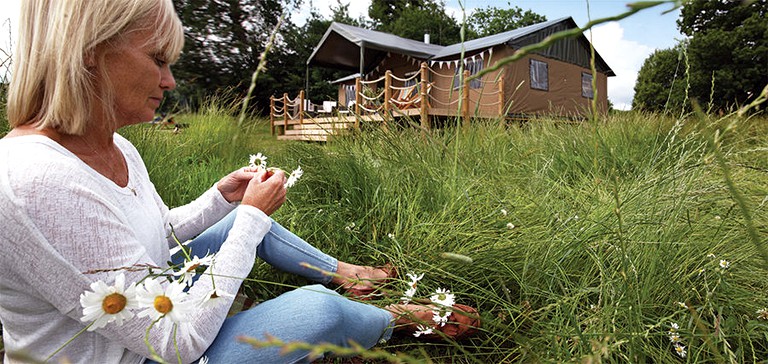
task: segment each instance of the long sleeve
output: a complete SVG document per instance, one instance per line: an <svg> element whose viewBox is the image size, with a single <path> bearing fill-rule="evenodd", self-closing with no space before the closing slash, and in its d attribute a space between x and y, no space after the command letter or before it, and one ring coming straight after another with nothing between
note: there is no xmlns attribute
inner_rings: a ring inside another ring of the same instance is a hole
<svg viewBox="0 0 768 364"><path fill-rule="evenodd" d="M81 162L48 142L43 142L0 149L6 162L12 153L35 156L0 168L0 202L3 216L0 246L14 253L2 258L0 274L0 314L4 319L4 329L12 338L6 350L35 348L35 352L51 352L84 327L79 297L95 279L111 283L119 271L125 272L128 282L137 282L147 275L147 270L129 271L124 268L145 264L164 268L168 252L164 224L175 219L184 234L192 234L214 223L214 219L232 209L225 201L216 201L215 191L209 191L198 201L176 211L159 208L154 187L138 173L144 167L131 160L135 156L125 155L131 171L129 186L133 194L96 174ZM242 206L228 237L218 254L213 273L218 276L215 287L233 295L252 268L257 246L271 226L271 220L255 207ZM135 317L120 326L111 324L94 332L85 332L66 347L59 356L85 363L97 359L113 362L128 362L149 356L149 349L143 341L150 319ZM184 363L197 359L212 342L226 316L229 303L212 308L197 309L186 324L178 326L176 341ZM176 350L167 325L159 325L150 331L148 339L153 348L163 357L175 361ZM210 279L201 279L188 291L190 299L201 300L212 288ZM195 213L194 208L207 209L207 213Z"/></svg>

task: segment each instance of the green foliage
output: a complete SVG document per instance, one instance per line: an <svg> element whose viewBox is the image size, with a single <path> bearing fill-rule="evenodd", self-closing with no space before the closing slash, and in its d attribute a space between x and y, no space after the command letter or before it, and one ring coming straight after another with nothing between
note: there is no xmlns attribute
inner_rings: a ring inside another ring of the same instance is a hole
<svg viewBox="0 0 768 364"><path fill-rule="evenodd" d="M4 136L9 130L9 125L7 111L7 101L8 85L5 83L0 83L0 137Z"/></svg>
<svg viewBox="0 0 768 364"><path fill-rule="evenodd" d="M441 1L426 0L416 1L382 1L374 0L369 9L369 14L377 30L397 35L405 38L422 41L425 34L430 34L430 39L433 44L448 45L457 43L461 41L460 28L456 21L445 12L445 3Z"/></svg>
<svg viewBox="0 0 768 364"><path fill-rule="evenodd" d="M747 103L755 99L766 84L768 77L768 24L765 19L768 14L768 0L761 0L749 2L708 0L685 2L678 24L682 33L691 37L688 49L691 61L691 96L696 99L703 105L711 106L712 110L728 110L735 106Z"/></svg>
<svg viewBox="0 0 768 364"><path fill-rule="evenodd" d="M282 32L287 49L291 49L294 53L290 56L297 61L295 74L291 75L295 79L279 84L286 88L278 91L289 92L293 95L306 86L304 82L306 62L324 35L330 25L334 21L357 26L361 25L359 21L351 18L348 14L349 5L338 3L336 7L332 6L333 15L330 20L325 20L317 11L312 10L309 17L304 25L300 27L289 23ZM328 82L348 75L348 72L340 71L319 67L310 67L309 72L309 77L306 97L315 103L319 103L324 100L336 100L338 96L337 86Z"/></svg>
<svg viewBox="0 0 768 364"><path fill-rule="evenodd" d="M209 188L227 173L247 165L250 155L260 152L272 156L277 148L276 141L272 140L263 120L250 121L245 124L243 129L237 129L237 119L233 116L239 108L239 104L223 104L220 99L208 99L202 103L200 114L176 114L175 122L189 126L176 133L171 130L148 124L143 124L127 127L120 130L120 134L131 140L142 155L154 185L167 204L172 207L186 204Z"/></svg>
<svg viewBox="0 0 768 364"><path fill-rule="evenodd" d="M244 96L248 87L251 75L255 71L269 36L285 7L291 4L276 0L232 0L220 1L198 0L174 0L174 4L185 28L185 49L179 61L173 68L178 84L177 90L171 93L170 98L182 106L189 105L194 109L198 106L196 102L206 96L214 95L224 89L234 88ZM266 108L276 80L290 84L296 72L290 72L297 67L285 65L295 60L285 55L288 50L278 47L270 57L270 71L258 80L258 86L253 96L253 105L257 110ZM295 82L298 90L303 84L303 73L299 73Z"/></svg>
<svg viewBox="0 0 768 364"><path fill-rule="evenodd" d="M467 18L467 23L471 36L468 38L479 37L483 37L500 33L542 22L547 21L546 16L535 13L530 10L524 10L519 7L513 7L508 3L510 7L505 9L489 6L483 9L478 9L472 12Z"/></svg>
<svg viewBox="0 0 768 364"><path fill-rule="evenodd" d="M676 323L691 361L755 362L768 355L767 322L757 318L756 311L768 305L765 263L748 237L745 215L741 214L724 181L721 168L714 162L716 149L730 167L730 177L752 213L750 219L758 229L767 225L765 175L768 171L766 120L729 118L679 121L646 113L623 113L598 124L563 125L543 119L518 127L476 121L469 130L441 129L424 134L415 130L382 130L367 126L359 133L324 144L273 141L262 122L242 131L232 128L226 112L214 110L206 114L183 116L191 127L178 135L137 126L128 130L145 158L156 186L172 205L183 203L211 185L222 173L245 164L248 154L260 151L268 155L270 165L292 168L299 164L306 172L274 218L319 248L349 262L379 265L391 260L404 272L426 272L416 297L424 297L437 287L449 288L461 303L479 307L484 326L480 335L461 343L431 344L408 338L396 338L380 348L432 361L487 362L672 362L678 359L668 338L671 321ZM281 273L257 261L248 292L258 299L266 299L307 281ZM398 293L376 304L384 305L398 300ZM721 258L731 264L726 270L720 266ZM470 259L446 259L450 256L465 256Z"/></svg>
<svg viewBox="0 0 768 364"><path fill-rule="evenodd" d="M691 109L685 103L685 90L687 86L685 54L685 44L681 44L674 48L661 50L657 50L645 60L639 72L634 90L635 92L632 105L633 109L656 112L670 112L677 115L682 111Z"/></svg>

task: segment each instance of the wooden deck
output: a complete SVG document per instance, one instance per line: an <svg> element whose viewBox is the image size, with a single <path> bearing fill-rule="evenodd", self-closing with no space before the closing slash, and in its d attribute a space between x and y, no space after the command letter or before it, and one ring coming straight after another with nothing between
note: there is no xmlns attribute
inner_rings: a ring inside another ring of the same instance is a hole
<svg viewBox="0 0 768 364"><path fill-rule="evenodd" d="M374 114L357 116L351 113L344 113L331 116L325 115L321 116L279 120L273 120L272 133L280 140L327 141L338 135L343 135L365 124L371 123L380 124L390 122L394 122L398 119L404 117L412 118L417 120L421 118L420 110L415 108L402 110L396 109L390 111L391 116L384 116L380 114ZM456 110L442 108L428 108L428 115L440 117L456 117L462 114ZM499 117L497 113L480 114L474 113L472 117L495 119Z"/></svg>

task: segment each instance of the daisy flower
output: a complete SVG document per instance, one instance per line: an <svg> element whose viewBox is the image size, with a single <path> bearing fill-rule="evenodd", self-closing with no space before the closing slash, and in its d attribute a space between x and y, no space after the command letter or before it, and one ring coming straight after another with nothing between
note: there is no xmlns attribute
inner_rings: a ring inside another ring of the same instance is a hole
<svg viewBox="0 0 768 364"><path fill-rule="evenodd" d="M417 290L417 285L420 280L424 277L424 272L420 275L416 275L415 273L407 273L406 275L410 278L411 282L409 284L409 289L404 292L404 296L401 298L401 302L404 304L410 303L415 294Z"/></svg>
<svg viewBox="0 0 768 364"><path fill-rule="evenodd" d="M512 223L510 222L506 224L507 228L510 229L514 229L515 227L516 226Z"/></svg>
<svg viewBox="0 0 768 364"><path fill-rule="evenodd" d="M267 162L266 163L267 157L261 153L257 153L256 155L250 155L249 166L252 167L258 167L263 169L266 168Z"/></svg>
<svg viewBox="0 0 768 364"><path fill-rule="evenodd" d="M215 307L226 302L223 298L231 298L235 296L218 289L213 289L207 293L202 300L200 306L203 308Z"/></svg>
<svg viewBox="0 0 768 364"><path fill-rule="evenodd" d="M676 334L671 334L669 338L670 342L674 343L672 344L680 343L681 341L681 340L680 336Z"/></svg>
<svg viewBox="0 0 768 364"><path fill-rule="evenodd" d="M166 316L176 323L180 323L185 321L194 308L193 302L187 299L188 295L184 290L186 286L178 281L168 284L166 288L163 288L158 278L147 280L137 291L137 296L139 308L144 310L138 313L138 317L150 317L153 321Z"/></svg>
<svg viewBox="0 0 768 364"><path fill-rule="evenodd" d="M285 183L285 188L289 188L293 186L301 177L303 175L303 171L300 166L295 170L294 171L293 170Z"/></svg>
<svg viewBox="0 0 768 364"><path fill-rule="evenodd" d="M417 290L415 286L413 286L404 292L404 294L401 298L401 302L402 304L406 304L410 303L414 296Z"/></svg>
<svg viewBox="0 0 768 364"><path fill-rule="evenodd" d="M685 346L680 344L677 344L673 347L675 348L675 352L682 358L685 358L687 354L686 348Z"/></svg>
<svg viewBox="0 0 768 364"><path fill-rule="evenodd" d="M766 320L768 320L768 310L767 308L763 308L756 311L758 320L759 319Z"/></svg>
<svg viewBox="0 0 768 364"><path fill-rule="evenodd" d="M417 327L417 331L416 331L412 334L416 337L418 337L422 335L428 335L433 333L433 328L423 325L418 325Z"/></svg>
<svg viewBox="0 0 768 364"><path fill-rule="evenodd" d="M686 309L688 309L689 308L687 304L685 302L679 301L676 304L680 307Z"/></svg>
<svg viewBox="0 0 768 364"><path fill-rule="evenodd" d="M451 311L447 310L443 311L437 308L433 308L433 320L437 325L444 326L448 323L448 320L451 314Z"/></svg>
<svg viewBox="0 0 768 364"><path fill-rule="evenodd" d="M448 307L452 307L455 302L455 295L451 293L446 289L438 288L435 294L430 297L430 299L432 302L442 306Z"/></svg>
<svg viewBox="0 0 768 364"><path fill-rule="evenodd" d="M723 269L728 269L730 266L730 262L729 262L726 260L720 260L719 262L719 266Z"/></svg>
<svg viewBox="0 0 768 364"><path fill-rule="evenodd" d="M122 325L123 320L127 320L133 317L131 310L137 308L136 291L136 283L132 283L125 289L125 276L122 272L115 277L114 285L109 286L102 281L97 281L90 284L91 291L85 291L80 297L80 302L83 309L83 313L82 322L86 322L95 321L92 325L88 327L88 331L92 331L105 326L115 320L118 326Z"/></svg>
<svg viewBox="0 0 768 364"><path fill-rule="evenodd" d="M184 284L188 286L192 286L194 277L197 273L196 271L198 267L203 266L209 266L213 263L214 255L209 255L199 259L196 255L191 261L186 261L184 265L180 270L173 273L174 276L178 277L179 281Z"/></svg>
<svg viewBox="0 0 768 364"><path fill-rule="evenodd" d="M422 275L417 275L414 273L407 273L406 275L411 281L409 285L412 287L415 287L420 280L423 279L424 275L424 273L420 274Z"/></svg>
<svg viewBox="0 0 768 364"><path fill-rule="evenodd" d="M507 216L508 212L507 210L503 209L500 210L500 211L503 216Z"/></svg>

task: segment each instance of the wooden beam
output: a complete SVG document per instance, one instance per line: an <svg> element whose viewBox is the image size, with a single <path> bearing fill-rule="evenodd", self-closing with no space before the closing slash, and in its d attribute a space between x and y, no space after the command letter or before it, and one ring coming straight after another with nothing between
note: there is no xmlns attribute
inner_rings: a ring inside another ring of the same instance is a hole
<svg viewBox="0 0 768 364"><path fill-rule="evenodd" d="M430 129L430 123L428 111L428 106L429 96L427 92L429 74L429 70L426 62L421 62L420 87L421 100L420 107L420 121L422 128L426 130Z"/></svg>
<svg viewBox="0 0 768 364"><path fill-rule="evenodd" d="M270 121L271 135L274 136L275 134L275 120L274 115L275 105L275 101L274 96L270 95Z"/></svg>

